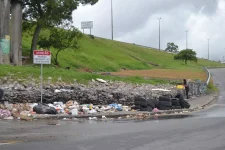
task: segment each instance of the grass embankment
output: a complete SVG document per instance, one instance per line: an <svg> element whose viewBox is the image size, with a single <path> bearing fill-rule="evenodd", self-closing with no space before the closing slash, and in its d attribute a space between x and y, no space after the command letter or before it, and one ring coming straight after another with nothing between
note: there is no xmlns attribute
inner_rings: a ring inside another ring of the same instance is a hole
<svg viewBox="0 0 225 150"><path fill-rule="evenodd" d="M197 79L205 80L206 75L202 66L215 67L225 67L225 65L219 63L201 59L199 59L198 63L189 63L186 65L180 61L173 60L174 54L166 53L162 51L158 51L153 49L139 47L133 44L128 44L109 40L100 38L91 39L91 37L84 35L80 43L81 48L77 50L66 50L59 53L59 61L61 68L55 68L53 65L44 67L44 77L45 81L48 77L52 77L55 82L60 76L64 82L71 82L75 79L81 82L85 82L92 79L99 78L111 80L118 80L135 83L167 83L166 78L177 79L189 78L194 80ZM36 65L28 64L22 67L16 67L0 65L0 76L5 76L9 74L13 74L19 78L26 78L30 77L38 79L40 74L40 67ZM29 50L32 37L28 32L23 32L23 56L29 56ZM89 73L86 71L95 72L113 72L114 75L122 76L125 75L130 77L102 76L97 74ZM40 35L48 34L48 30L44 30ZM54 55L57 52L53 49L50 49ZM71 70L65 70L64 67L71 67Z"/></svg>

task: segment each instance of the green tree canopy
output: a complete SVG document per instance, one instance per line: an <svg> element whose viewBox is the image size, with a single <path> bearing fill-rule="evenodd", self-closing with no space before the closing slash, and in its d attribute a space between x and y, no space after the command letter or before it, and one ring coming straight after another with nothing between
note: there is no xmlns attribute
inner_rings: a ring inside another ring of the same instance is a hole
<svg viewBox="0 0 225 150"><path fill-rule="evenodd" d="M185 62L186 65L188 61L192 61L197 63L198 60L196 56L197 55L196 52L191 49L186 49L188 50L183 50L178 53L178 54L174 56L174 60L181 60Z"/></svg>
<svg viewBox="0 0 225 150"><path fill-rule="evenodd" d="M175 53L179 52L179 49L177 45L176 45L172 42L173 43L169 43L168 42L167 47L165 51Z"/></svg>
<svg viewBox="0 0 225 150"><path fill-rule="evenodd" d="M54 58L54 63L55 65L59 65L58 58L59 52L63 51L64 50L74 50L79 48L79 40L82 36L82 34L79 30L72 26L68 29L67 30L60 28L52 28L48 37L40 37L38 43L38 45L42 48L47 48L49 51L52 47L53 48L56 50L56 54L54 56L52 53L53 60Z"/></svg>
<svg viewBox="0 0 225 150"><path fill-rule="evenodd" d="M42 28L57 26L58 26L65 23L72 22L72 12L81 4L86 5L84 4L89 4L93 5L99 1L97 0L22 0L23 4L23 19L28 21L32 21L33 25L35 26L35 30L33 36L31 47L30 56L32 57L33 50L37 48L37 43L40 32Z"/></svg>

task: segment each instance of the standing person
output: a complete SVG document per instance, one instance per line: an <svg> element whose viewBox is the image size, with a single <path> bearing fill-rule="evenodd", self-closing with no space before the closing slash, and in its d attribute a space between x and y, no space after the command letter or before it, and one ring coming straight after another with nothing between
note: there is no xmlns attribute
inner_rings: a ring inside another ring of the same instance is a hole
<svg viewBox="0 0 225 150"><path fill-rule="evenodd" d="M189 98L188 94L189 92L189 87L186 79L183 79L183 84L185 88L185 93L187 97L188 100Z"/></svg>
<svg viewBox="0 0 225 150"><path fill-rule="evenodd" d="M0 100L2 100L3 96L3 91L4 90L0 89Z"/></svg>

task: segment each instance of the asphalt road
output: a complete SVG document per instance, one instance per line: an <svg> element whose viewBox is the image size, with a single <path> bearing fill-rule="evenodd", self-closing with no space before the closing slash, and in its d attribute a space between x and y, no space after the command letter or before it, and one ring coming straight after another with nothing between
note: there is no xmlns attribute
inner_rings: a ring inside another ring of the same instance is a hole
<svg viewBox="0 0 225 150"><path fill-rule="evenodd" d="M192 116L180 119L159 120L139 121L107 121L103 122L97 121L80 121L76 120L72 121L59 121L55 123L59 125L48 125L48 122L44 121L34 122L30 123L18 121L0 121L0 140L9 139L11 143L7 145L3 144L0 144L0 149L3 150L45 150L43 149L52 150L155 150L221 150L225 150L225 69L215 69L211 70L215 84L217 84L221 90L220 97L217 103L210 108L206 110L196 113Z"/></svg>

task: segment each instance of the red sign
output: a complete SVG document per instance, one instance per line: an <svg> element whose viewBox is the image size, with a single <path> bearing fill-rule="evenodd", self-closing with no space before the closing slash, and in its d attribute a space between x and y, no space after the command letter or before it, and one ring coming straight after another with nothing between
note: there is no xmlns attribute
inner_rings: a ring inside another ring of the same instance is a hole
<svg viewBox="0 0 225 150"><path fill-rule="evenodd" d="M34 50L33 53L33 63L36 64L51 64L51 51L45 50Z"/></svg>
<svg viewBox="0 0 225 150"><path fill-rule="evenodd" d="M51 52L47 50L34 50L33 53L35 55L51 55Z"/></svg>

